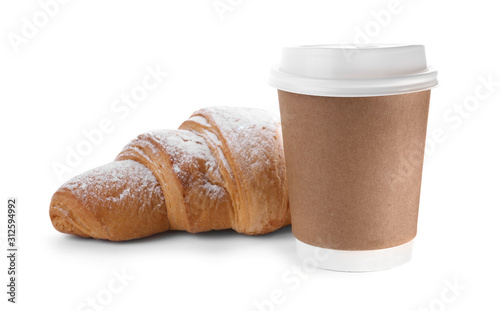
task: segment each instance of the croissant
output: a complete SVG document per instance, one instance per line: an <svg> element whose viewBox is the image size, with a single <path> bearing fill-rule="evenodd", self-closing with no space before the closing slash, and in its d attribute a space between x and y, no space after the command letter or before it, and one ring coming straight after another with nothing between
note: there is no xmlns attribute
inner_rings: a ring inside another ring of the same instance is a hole
<svg viewBox="0 0 500 311"><path fill-rule="evenodd" d="M49 212L53 226L60 232L86 237L116 241L136 239L171 230L183 230L193 233L213 230L230 229L249 235L265 234L290 224L290 217L282 140L280 123L270 114L262 110L251 108L209 107L197 111L176 130L157 130L140 135L125 146L113 162L91 170L73 178L61 186L52 197Z"/></svg>

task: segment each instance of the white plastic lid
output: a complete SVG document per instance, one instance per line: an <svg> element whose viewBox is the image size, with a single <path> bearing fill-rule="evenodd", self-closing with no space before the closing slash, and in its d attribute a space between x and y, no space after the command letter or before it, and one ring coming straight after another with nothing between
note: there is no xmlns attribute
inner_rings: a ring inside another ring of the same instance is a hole
<svg viewBox="0 0 500 311"><path fill-rule="evenodd" d="M424 45L312 45L308 46L284 47L282 52L280 64L272 67L269 84L278 89L294 93L320 96L343 97L355 97L376 96L400 94L427 90L438 85L437 72L427 66Z"/></svg>
<svg viewBox="0 0 500 311"><path fill-rule="evenodd" d="M352 251L353 250L338 250L322 248L308 244L296 239L296 246L298 257L306 264L325 269L346 272L363 272L383 270L398 266L410 261L412 256L413 244L413 240L401 245L384 249Z"/></svg>

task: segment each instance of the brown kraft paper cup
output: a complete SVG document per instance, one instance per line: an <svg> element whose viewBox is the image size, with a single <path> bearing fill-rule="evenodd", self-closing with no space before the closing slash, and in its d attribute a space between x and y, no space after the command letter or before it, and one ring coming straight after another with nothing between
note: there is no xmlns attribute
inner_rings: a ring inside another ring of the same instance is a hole
<svg viewBox="0 0 500 311"><path fill-rule="evenodd" d="M311 245L329 249L344 250L375 250L401 245L412 240L416 234L423 160L430 95L430 90L397 95L365 97L335 97L304 95L278 90L289 191L293 235L299 240Z"/></svg>

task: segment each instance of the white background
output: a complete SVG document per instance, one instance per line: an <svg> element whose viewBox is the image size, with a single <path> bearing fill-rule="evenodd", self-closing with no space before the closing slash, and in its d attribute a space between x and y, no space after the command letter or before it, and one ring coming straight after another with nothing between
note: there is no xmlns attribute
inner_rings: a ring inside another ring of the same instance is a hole
<svg viewBox="0 0 500 311"><path fill-rule="evenodd" d="M264 310L491 310L499 308L500 170L500 86L494 87L486 98L475 101L473 97L482 77L500 81L498 30L500 22L494 0L459 1L401 0L395 10L380 23L374 17L392 5L390 0L339 1L232 1L233 9L219 16L211 1L75 1L62 5L33 36L16 47L9 38L22 35L23 25L37 15L43 23L43 12L38 1L2 1L0 5L1 205L0 219L1 227L0 293L2 310L92 310L86 301L93 298L108 299L103 310L259 310L255 304L265 305ZM440 87L432 91L426 160L422 187L419 228L413 260L404 266L381 272L350 274L318 270L307 274L295 256L294 240L289 227L266 236L248 237L229 231L202 234L168 233L134 242L114 243L66 236L53 229L48 214L50 197L63 181L84 171L112 160L125 144L139 133L158 128L175 128L199 107L215 105L260 107L278 112L277 92L266 85L269 67L278 61L281 46L297 44L318 44L339 42L390 43L425 43L429 62L439 70ZM18 196L19 244L18 305L7 304L6 211L8 196ZM52 167L54 162L64 163L68 148L75 148L85 137L82 133L96 128L101 120L107 118L113 120L114 128L71 171L58 178ZM124 118L110 108L112 103L141 83L148 66L170 72L169 76ZM108 286L123 269L132 279L108 298ZM268 303L275 292L283 292L279 305ZM459 283L458 290L450 292L448 283ZM440 131L443 138L434 141L432 133Z"/></svg>

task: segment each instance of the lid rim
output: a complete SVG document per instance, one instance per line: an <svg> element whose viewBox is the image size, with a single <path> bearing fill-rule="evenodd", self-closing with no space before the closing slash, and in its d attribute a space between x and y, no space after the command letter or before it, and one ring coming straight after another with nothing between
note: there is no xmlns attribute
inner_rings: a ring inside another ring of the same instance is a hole
<svg viewBox="0 0 500 311"><path fill-rule="evenodd" d="M279 70L279 65L275 65L271 70L271 76L268 82L269 85L280 90L305 95L329 97L365 97L395 95L423 91L431 89L438 86L437 75L437 71L430 67L425 71L403 76L384 77L371 79L334 79L312 78L290 74Z"/></svg>
<svg viewBox="0 0 500 311"><path fill-rule="evenodd" d="M280 63L272 67L268 84L278 89L301 94L321 96L344 97L378 96L416 92L429 89L438 85L437 71L427 64L425 52L425 46L413 44L367 45L312 45L283 47ZM343 51L349 51L347 57Z"/></svg>

